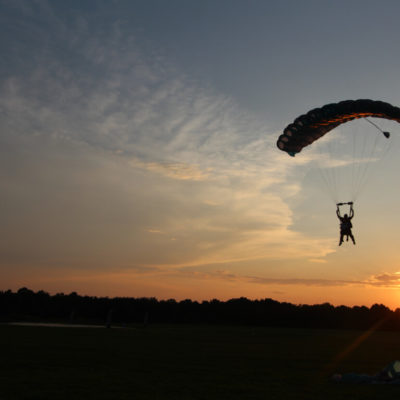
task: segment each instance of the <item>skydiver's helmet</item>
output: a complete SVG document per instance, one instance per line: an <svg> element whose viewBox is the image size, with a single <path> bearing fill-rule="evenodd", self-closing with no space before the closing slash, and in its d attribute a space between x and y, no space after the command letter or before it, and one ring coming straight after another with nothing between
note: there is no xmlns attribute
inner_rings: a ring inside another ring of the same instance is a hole
<svg viewBox="0 0 400 400"><path fill-rule="evenodd" d="M347 219L348 217L348 215L346 214L344 214L344 218Z"/></svg>

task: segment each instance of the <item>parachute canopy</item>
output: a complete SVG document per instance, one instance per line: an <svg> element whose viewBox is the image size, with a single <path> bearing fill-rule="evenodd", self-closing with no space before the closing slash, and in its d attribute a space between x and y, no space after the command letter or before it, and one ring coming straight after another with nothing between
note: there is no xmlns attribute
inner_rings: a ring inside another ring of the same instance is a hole
<svg viewBox="0 0 400 400"><path fill-rule="evenodd" d="M328 104L320 108L316 108L311 110L307 113L296 118L293 123L289 124L278 138L277 145L279 149L286 152L292 156L299 152L305 147L309 145L327 133L341 124L356 119L370 117L383 118L393 120L400 123L400 108L394 106L385 102L366 99L361 99L357 100L348 100L337 103ZM390 133L381 131L388 138Z"/></svg>

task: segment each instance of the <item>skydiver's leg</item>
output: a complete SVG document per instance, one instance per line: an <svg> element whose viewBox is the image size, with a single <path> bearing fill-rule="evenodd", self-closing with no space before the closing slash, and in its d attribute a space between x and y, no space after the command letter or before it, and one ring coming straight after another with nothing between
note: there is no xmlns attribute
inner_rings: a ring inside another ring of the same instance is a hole
<svg viewBox="0 0 400 400"><path fill-rule="evenodd" d="M340 247L343 242L343 236L344 236L342 232L341 231L340 236L340 237L339 245Z"/></svg>
<svg viewBox="0 0 400 400"><path fill-rule="evenodd" d="M350 231L350 236L352 240L354 245L356 244L355 241L355 239L352 233Z"/></svg>

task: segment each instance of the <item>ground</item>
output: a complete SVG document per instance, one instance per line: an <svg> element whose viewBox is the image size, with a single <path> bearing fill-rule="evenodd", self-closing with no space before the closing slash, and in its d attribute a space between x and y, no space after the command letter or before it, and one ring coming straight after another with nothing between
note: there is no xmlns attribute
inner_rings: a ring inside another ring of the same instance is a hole
<svg viewBox="0 0 400 400"><path fill-rule="evenodd" d="M374 373L391 361L400 358L400 347L399 334L394 332L374 332L358 345L352 346L364 336L364 332L353 331L282 329L277 328L175 325L163 325L120 329L62 328L12 326L0 325L0 338L2 346L0 369L0 400L24 399L28 400L72 399L76 400L145 399L198 399L217 400L254 399L360 399L391 398L398 393L398 386L382 385L345 385L332 383L329 378L335 372L352 372Z"/></svg>

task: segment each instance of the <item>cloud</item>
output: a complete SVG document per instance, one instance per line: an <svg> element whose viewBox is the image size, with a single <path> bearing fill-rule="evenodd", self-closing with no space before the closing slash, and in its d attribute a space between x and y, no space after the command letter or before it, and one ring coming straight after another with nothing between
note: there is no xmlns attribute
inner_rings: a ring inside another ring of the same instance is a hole
<svg viewBox="0 0 400 400"><path fill-rule="evenodd" d="M370 278L367 282L367 284L374 286L395 287L397 288L400 287L400 272L397 272L393 273L384 273L379 275L375 275Z"/></svg>
<svg viewBox="0 0 400 400"><path fill-rule="evenodd" d="M317 263L327 263L327 260L326 259L322 259L314 258L315 259L311 259L307 260L310 262Z"/></svg>
<svg viewBox="0 0 400 400"><path fill-rule="evenodd" d="M29 59L31 73L20 73L18 68L2 71L4 78L0 87L1 135L0 140L1 190L6 212L0 234L8 239L0 246L2 267L28 264L88 269L129 269L131 265L152 269L156 266L175 267L268 259L321 259L334 250L331 240L311 238L293 230L293 214L286 200L300 193L300 182L295 178L306 159L293 160L275 149L276 134L250 112L243 110L231 99L182 74L160 52L139 46L131 34L123 35L118 24L111 25L106 34L96 30L91 21L82 16L69 30L63 24L54 35L47 35L46 27L29 20L25 29L35 28L45 40L23 56ZM48 12L47 17L54 18L52 26L55 30L57 17ZM56 47L60 40L64 43L61 51ZM23 52L18 46L15 53Z"/></svg>
<svg viewBox="0 0 400 400"><path fill-rule="evenodd" d="M162 163L158 162L145 162L135 159L129 163L134 167L146 169L146 170L155 172L170 178L180 180L188 180L199 181L206 180L210 174L211 168L207 171L203 171L196 165L191 165L183 163L178 163L166 162Z"/></svg>
<svg viewBox="0 0 400 400"><path fill-rule="evenodd" d="M399 288L400 284L400 271L392 274L387 273L377 276L372 276L368 278L359 280L339 279L303 278L283 278L263 277L259 276L234 273L229 270L218 269L211 271L205 271L200 268L195 269L185 267L178 271L180 272L160 269L158 272L164 275L178 274L187 278L211 281L217 280L228 282L233 282L251 284L265 286L287 286L318 287L342 287L361 286L395 288Z"/></svg>

